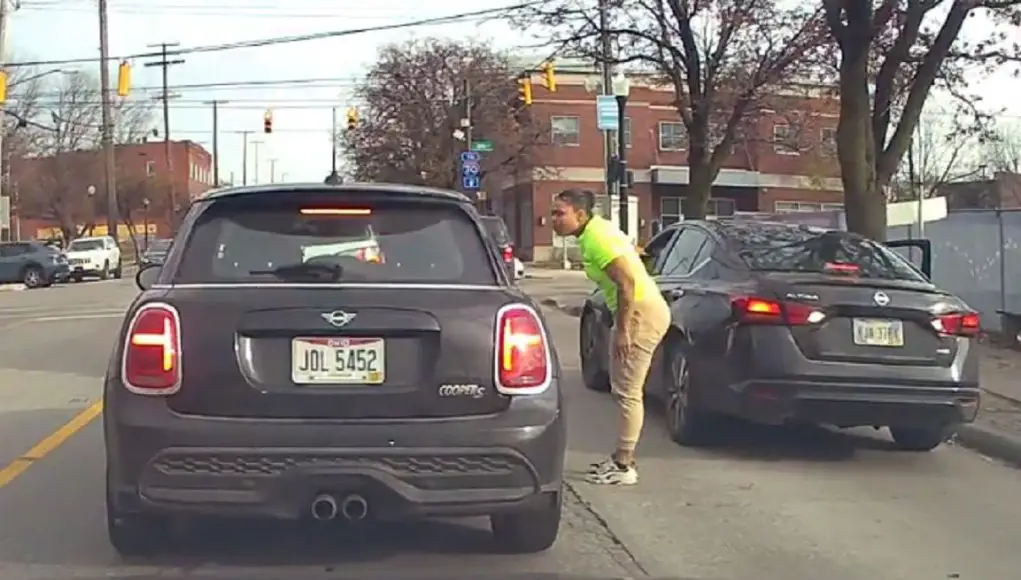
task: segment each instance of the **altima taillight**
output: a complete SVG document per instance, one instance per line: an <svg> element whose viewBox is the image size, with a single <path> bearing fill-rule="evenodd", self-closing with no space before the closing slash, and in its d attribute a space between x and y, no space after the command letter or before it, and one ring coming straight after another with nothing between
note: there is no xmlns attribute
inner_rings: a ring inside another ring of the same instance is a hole
<svg viewBox="0 0 1021 580"><path fill-rule="evenodd" d="M767 324L796 326L801 325L817 324L826 318L825 313L809 305L795 302L784 302L758 297L737 297L732 300L732 308L736 319L742 324Z"/></svg>
<svg viewBox="0 0 1021 580"><path fill-rule="evenodd" d="M980 318L978 314L973 312L959 312L940 315L932 320L932 326L939 333L946 336L963 336L968 337L977 336L980 332Z"/></svg>
<svg viewBox="0 0 1021 580"><path fill-rule="evenodd" d="M512 263L514 258L513 251L512 247L508 245L504 247L503 252L503 260L508 263Z"/></svg>
<svg viewBox="0 0 1021 580"><path fill-rule="evenodd" d="M142 306L135 314L129 325L123 356L122 379L127 389L133 393L147 395L169 395L177 392L181 385L181 342L180 319L177 310L168 304L158 303L151 303Z"/></svg>
<svg viewBox="0 0 1021 580"><path fill-rule="evenodd" d="M501 394L516 395L537 394L549 387L552 378L551 356L547 337L540 318L533 308L522 304L514 304L503 307L497 314L496 359L497 359L496 388Z"/></svg>

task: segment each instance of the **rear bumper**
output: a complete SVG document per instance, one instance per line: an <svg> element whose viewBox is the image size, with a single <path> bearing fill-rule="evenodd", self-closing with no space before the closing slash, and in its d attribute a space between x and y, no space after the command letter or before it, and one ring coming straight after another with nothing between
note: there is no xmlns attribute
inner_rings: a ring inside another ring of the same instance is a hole
<svg viewBox="0 0 1021 580"><path fill-rule="evenodd" d="M715 402L721 410L761 423L778 424L793 420L844 427L863 426L949 426L973 422L977 416L981 392L976 385L955 385L926 386L846 381L792 379L754 379L741 382L725 388Z"/></svg>
<svg viewBox="0 0 1021 580"><path fill-rule="evenodd" d="M567 433L559 406L547 400L522 401L500 415L444 420L349 422L221 419L178 415L169 410L162 400L121 394L104 410L108 485L114 503L121 512L296 519L309 516L312 499L322 493L334 495L339 503L349 493L367 498L373 519L399 519L422 516L479 515L527 509L546 499L544 494L560 489Z"/></svg>

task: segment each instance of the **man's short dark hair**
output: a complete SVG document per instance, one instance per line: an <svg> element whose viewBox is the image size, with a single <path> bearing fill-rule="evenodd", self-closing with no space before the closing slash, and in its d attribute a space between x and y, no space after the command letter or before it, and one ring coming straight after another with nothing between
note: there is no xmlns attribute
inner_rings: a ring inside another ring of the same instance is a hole
<svg viewBox="0 0 1021 580"><path fill-rule="evenodd" d="M595 202L595 194L590 190L575 188L570 188L563 191L556 195L556 199L565 203L576 209L585 211L589 215L594 214Z"/></svg>

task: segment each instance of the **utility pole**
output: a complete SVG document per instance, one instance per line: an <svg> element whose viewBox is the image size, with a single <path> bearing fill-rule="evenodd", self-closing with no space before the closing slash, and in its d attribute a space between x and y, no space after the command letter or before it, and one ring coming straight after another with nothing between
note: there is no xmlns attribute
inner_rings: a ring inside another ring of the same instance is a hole
<svg viewBox="0 0 1021 580"><path fill-rule="evenodd" d="M0 71L6 72L6 65L7 53L6 49L7 41L8 9L8 0L0 0ZM0 204L4 195L7 183L3 176L7 175L5 172L7 164L6 154L3 148L3 139L6 123L5 106L5 102L0 102ZM11 225L10 218L13 200L8 191L8 220L6 224L0 224L0 233L3 233L4 227L8 229L8 239L12 238L9 230Z"/></svg>
<svg viewBox="0 0 1021 580"><path fill-rule="evenodd" d="M184 59L169 60L168 48L180 45L177 43L162 43L147 46L152 47L157 47L161 49L161 60L145 63L146 67L158 66L162 68L162 94L157 97L163 103L164 131L164 147L166 170L168 175L170 203L168 207L168 217L173 217L176 211L177 203L176 189L173 168L170 135L169 101L172 97L169 91L169 70L171 66L184 63Z"/></svg>
<svg viewBox="0 0 1021 580"><path fill-rule="evenodd" d="M276 183L275 176L275 167L277 159L273 158L269 159L270 167L270 183Z"/></svg>
<svg viewBox="0 0 1021 580"><path fill-rule="evenodd" d="M98 0L100 44L100 70L102 112L101 123L101 137L104 159L104 171L107 207L107 222L108 234L119 244L118 219L118 208L116 182L115 147L113 141L113 119L110 74L107 0Z"/></svg>
<svg viewBox="0 0 1021 580"><path fill-rule="evenodd" d="M264 143L260 139L252 142L254 149L254 168L253 166L254 173L253 184L258 184L260 179L259 166L259 147Z"/></svg>
<svg viewBox="0 0 1021 580"><path fill-rule="evenodd" d="M612 58L612 46L609 31L608 0L598 0L599 21L601 45L600 52L600 62L602 77L602 95L612 95L612 82L613 72L611 64ZM604 217L610 217L613 199L615 199L617 180L613 179L612 168L614 159L617 153L616 148L617 144L612 131L604 131L604 170L607 201L607 205L604 209ZM622 207L618 212L625 211Z"/></svg>
<svg viewBox="0 0 1021 580"><path fill-rule="evenodd" d="M218 105L228 103L228 101L220 100L211 100L204 103L212 106L213 140L213 161L214 179L215 187L220 187L219 159L218 136Z"/></svg>
<svg viewBox="0 0 1021 580"><path fill-rule="evenodd" d="M254 132L250 130L246 130L244 131L239 131L243 139L243 156L242 179L242 185L248 185L248 151L249 135Z"/></svg>
<svg viewBox="0 0 1021 580"><path fill-rule="evenodd" d="M332 149L331 172L331 176L337 176L338 141L337 120L337 108L335 105L332 109L332 120L331 141Z"/></svg>

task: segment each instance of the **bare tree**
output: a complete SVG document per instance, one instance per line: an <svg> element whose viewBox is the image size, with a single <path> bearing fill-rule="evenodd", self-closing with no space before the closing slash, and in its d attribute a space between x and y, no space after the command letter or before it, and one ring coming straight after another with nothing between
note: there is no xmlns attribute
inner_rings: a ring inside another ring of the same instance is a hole
<svg viewBox="0 0 1021 580"><path fill-rule="evenodd" d="M461 119L465 117L467 96L471 109L472 139L493 142L493 151L482 154L482 179L509 173L516 164L524 163L542 133L531 120L522 115L516 102L515 75L504 56L483 45L430 39L387 46L382 49L364 81L355 91L362 104L358 111L359 119L354 130L344 131L338 136L348 165L357 180L417 183L449 188L459 188L458 157L469 145L456 136L462 134ZM463 93L467 82L468 94Z"/></svg>
<svg viewBox="0 0 1021 580"><path fill-rule="evenodd" d="M62 75L56 83L49 76L52 88L38 92L47 96L38 98L36 107L21 117L21 124L33 134L30 152L18 159L12 159L12 174L19 190L19 211L24 215L57 222L66 240L90 230L103 214L103 205L94 193L90 194L90 186L98 187L103 183L102 159L98 147L101 123L99 82L91 75L79 72L71 75ZM150 125L146 117L152 110L146 106L131 103L118 109L117 137L137 141Z"/></svg>
<svg viewBox="0 0 1021 580"><path fill-rule="evenodd" d="M604 31L616 42L614 61L621 64L634 63L642 72L650 72L675 90L674 105L687 131L690 178L685 216L704 217L712 186L722 166L738 146L758 137L761 116L791 109L792 103L776 98L781 89L804 88L821 57L825 41L825 28L820 9L780 0L620 0L612 3ZM534 28L534 22L548 23L543 33L564 52L601 62L604 56L600 41L603 29L595 6L570 0L554 0L522 7L513 19L526 28ZM800 129L808 119L792 118L782 146L804 147Z"/></svg>
<svg viewBox="0 0 1021 580"><path fill-rule="evenodd" d="M994 173L1003 172L1017 174L1021 173L1021 125L1001 125L993 129L991 137L984 144L982 157L988 169Z"/></svg>
<svg viewBox="0 0 1021 580"><path fill-rule="evenodd" d="M1019 0L822 0L829 28L838 50L837 72L841 99L841 108L837 140L849 229L878 240L886 239L885 189L896 174L921 117L924 105L933 87L942 86L963 98L966 74L980 72L984 67L1016 60L1016 55L1004 49L1018 34ZM967 19L981 13L1000 26L991 33L985 32L981 43L969 44L958 38ZM983 118L971 99L964 99L976 121Z"/></svg>
<svg viewBox="0 0 1021 580"><path fill-rule="evenodd" d="M971 132L957 130L959 124L955 117L954 111L943 108L935 108L923 114L906 158L890 183L890 201L909 201L934 197L948 184L973 179L983 172L982 165L974 163L973 155L981 145L979 136Z"/></svg>

